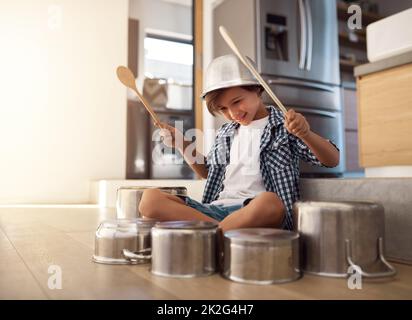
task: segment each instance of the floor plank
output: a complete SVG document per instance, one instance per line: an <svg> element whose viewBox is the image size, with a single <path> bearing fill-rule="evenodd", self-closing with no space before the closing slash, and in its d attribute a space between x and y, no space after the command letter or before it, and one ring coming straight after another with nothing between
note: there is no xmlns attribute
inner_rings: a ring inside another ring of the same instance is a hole
<svg viewBox="0 0 412 320"><path fill-rule="evenodd" d="M0 299L28 299L32 300L37 299L47 299L47 295L42 290L40 286L36 281L35 277L31 273L10 242L2 230L0 228Z"/></svg>

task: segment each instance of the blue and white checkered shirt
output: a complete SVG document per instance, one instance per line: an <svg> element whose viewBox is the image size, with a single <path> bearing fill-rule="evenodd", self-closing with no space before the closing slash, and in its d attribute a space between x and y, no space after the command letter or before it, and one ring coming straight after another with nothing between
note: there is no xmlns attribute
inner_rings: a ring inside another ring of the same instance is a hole
<svg viewBox="0 0 412 320"><path fill-rule="evenodd" d="M268 106L269 118L268 123L263 131L260 143L260 171L266 191L274 192L281 198L287 210L285 218L282 224L282 229L293 230L292 207L293 203L299 199L299 158L314 165L322 166L326 167L316 157L309 148L300 139L293 135L288 133L284 125L284 116L276 107ZM230 149L236 130L241 125L235 122L230 122L223 125L219 130L216 137L215 142L206 158L206 166L209 170L202 201L204 203L209 203L217 199L220 193L223 189L223 183L225 176L226 166L230 161Z"/></svg>

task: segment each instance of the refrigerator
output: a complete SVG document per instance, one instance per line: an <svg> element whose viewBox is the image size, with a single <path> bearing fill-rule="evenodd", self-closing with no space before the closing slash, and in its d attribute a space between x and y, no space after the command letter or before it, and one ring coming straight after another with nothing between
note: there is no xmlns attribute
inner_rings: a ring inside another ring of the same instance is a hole
<svg viewBox="0 0 412 320"><path fill-rule="evenodd" d="M344 134L342 114L342 101L340 84L337 7L335 0L225 0L216 6L213 11L213 57L232 53L219 34L218 28L221 24L226 27L243 54L255 61L259 72L268 83L273 91L287 108L292 108L304 115L308 121L313 131L328 139L332 140L340 149L340 165L334 168L327 168L312 166L302 161L300 168L302 176L313 177L332 177L341 176L344 171ZM262 98L266 104L275 104L265 93Z"/></svg>

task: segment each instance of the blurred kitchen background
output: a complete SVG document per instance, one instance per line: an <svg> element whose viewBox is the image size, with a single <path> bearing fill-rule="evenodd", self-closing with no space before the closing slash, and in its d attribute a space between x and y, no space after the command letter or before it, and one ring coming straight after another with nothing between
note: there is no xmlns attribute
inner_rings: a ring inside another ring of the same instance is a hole
<svg viewBox="0 0 412 320"><path fill-rule="evenodd" d="M358 135L357 90L354 68L369 62L367 56L366 25L412 7L412 0L335 1L331 0L195 0L87 0L83 1L61 0L1 0L0 5L0 38L2 42L0 53L0 137L1 155L0 204L49 203L90 203L92 186L101 181L113 180L122 181L140 179L197 179L186 164L174 164L181 158L178 153L165 149L156 165L152 160L152 151L158 143L153 124L135 95L124 88L115 77L117 65L128 65L136 75L138 87L158 113L161 119L174 125L177 120L184 129L197 128L203 130L218 129L223 122L222 117L213 118L199 99L202 86L203 70L214 57L230 52L216 31L219 24L226 26L244 53L256 61L260 71L286 106L294 108L306 116L313 130L334 141L340 146L342 158L339 167L331 169L302 166L302 177L362 178L366 174L360 161ZM348 7L353 2L362 7L362 29L354 31L348 28ZM206 155L215 137L207 135L205 141L197 141L198 146Z"/></svg>

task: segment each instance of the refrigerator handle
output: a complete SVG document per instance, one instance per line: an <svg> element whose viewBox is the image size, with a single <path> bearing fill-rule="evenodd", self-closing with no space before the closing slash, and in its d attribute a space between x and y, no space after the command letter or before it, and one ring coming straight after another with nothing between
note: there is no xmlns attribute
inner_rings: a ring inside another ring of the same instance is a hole
<svg viewBox="0 0 412 320"><path fill-rule="evenodd" d="M309 72L311 69L312 61L313 41L313 33L312 14L310 4L308 0L304 0L305 7L305 11L307 15L307 26L308 30L307 43L307 55L306 68Z"/></svg>
<svg viewBox="0 0 412 320"><path fill-rule="evenodd" d="M279 85L290 86L307 88L330 92L334 93L335 91L334 89L328 86L320 84L314 83L305 82L293 80L275 79L268 79L267 82L270 85L274 84L275 85Z"/></svg>
<svg viewBox="0 0 412 320"><path fill-rule="evenodd" d="M295 107L288 106L288 108L290 108L294 109L294 110L302 113L318 115L327 117L332 118L337 118L337 114L333 112L324 111L316 109L309 108L305 108Z"/></svg>
<svg viewBox="0 0 412 320"><path fill-rule="evenodd" d="M299 66L300 70L305 68L305 64L307 47L307 32L306 28L307 28L306 18L304 5L303 0L298 0L299 11L300 21L300 45L299 62Z"/></svg>

